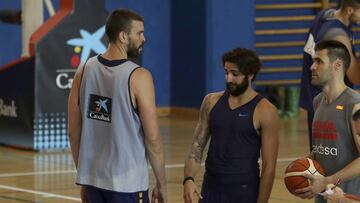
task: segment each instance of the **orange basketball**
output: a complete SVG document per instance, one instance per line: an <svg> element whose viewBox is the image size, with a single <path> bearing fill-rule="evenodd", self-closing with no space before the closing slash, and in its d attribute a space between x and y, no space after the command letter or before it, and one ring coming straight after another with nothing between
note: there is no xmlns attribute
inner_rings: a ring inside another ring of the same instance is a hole
<svg viewBox="0 0 360 203"><path fill-rule="evenodd" d="M317 175L321 175L323 176L325 174L323 169L318 162L309 158L301 158L294 161L286 168L284 180L285 184L287 188L290 193L295 194L295 190L309 186L309 182L308 178L304 177L305 174Z"/></svg>

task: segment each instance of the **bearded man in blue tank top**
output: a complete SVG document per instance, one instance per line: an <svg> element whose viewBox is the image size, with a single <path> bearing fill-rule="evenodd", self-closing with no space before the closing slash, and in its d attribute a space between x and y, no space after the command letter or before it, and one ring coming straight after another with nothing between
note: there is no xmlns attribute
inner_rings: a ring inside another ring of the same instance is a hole
<svg viewBox="0 0 360 203"><path fill-rule="evenodd" d="M360 131L360 120L353 120L352 117L360 108L360 94L348 87L344 81L344 76L350 65L351 58L349 53L347 47L338 41L331 40L318 43L315 48L314 62L311 67L312 75L312 84L317 86L323 91L316 96L313 103L315 111L313 124L312 135L313 142L312 147L312 152L309 157L319 162L325 171L325 176L320 176L306 175L311 181L310 186L300 189L296 191L299 197L304 198L315 198L315 203L325 203L326 201L318 194L324 190L327 184L334 184L338 181L341 181L340 187L344 192L360 196L360 138L358 134Z"/></svg>
<svg viewBox="0 0 360 203"><path fill-rule="evenodd" d="M307 40L304 48L302 73L300 95L300 101L299 103L300 107L307 111L308 127L309 141L310 151L312 146L311 142L312 124L314 113L312 102L315 96L321 92L321 89L311 84L311 72L310 68L313 62L312 58L315 52L314 48L316 44L323 40L335 40L344 44L350 53L351 59L350 66L345 76L345 84L351 88L354 84L360 84L360 67L358 62L359 58L356 58L355 51L353 44L353 34L351 30L351 24L360 24L360 0L340 0L340 8L336 10L331 8L323 10L317 15L310 28Z"/></svg>
<svg viewBox="0 0 360 203"><path fill-rule="evenodd" d="M99 203L149 203L148 190L148 169L147 158L149 158L156 180L156 185L152 193L152 202L167 203L167 197L163 146L158 127L156 111L154 87L151 73L146 69L128 60L129 56L134 59L140 55L145 42L143 17L134 12L123 8L112 12L107 20L105 30L110 42L105 53L91 58L82 66L78 67L69 97L68 106L69 138L73 157L77 171L76 183L81 186L81 196L82 202Z"/></svg>
<svg viewBox="0 0 360 203"><path fill-rule="evenodd" d="M275 174L275 169L278 150L278 136L280 123L276 107L260 95L253 89L252 84L261 66L259 58L253 51L242 48L237 48L225 54L222 58L226 83L226 91L211 93L205 97L201 106L199 120L194 133L194 137L188 157L185 163L184 176L184 199L186 203L192 203L196 194L200 199L200 203L237 203L241 202L252 203L264 203L268 202L272 187ZM195 177L200 166L204 149L209 140L211 140L205 165L206 171L204 176L201 194L194 182ZM261 151L262 169L260 174L258 161Z"/></svg>

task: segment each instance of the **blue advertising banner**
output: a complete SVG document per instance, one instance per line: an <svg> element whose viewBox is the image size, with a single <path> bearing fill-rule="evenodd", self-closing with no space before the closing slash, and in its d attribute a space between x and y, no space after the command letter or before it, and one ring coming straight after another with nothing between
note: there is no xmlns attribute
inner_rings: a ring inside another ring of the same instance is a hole
<svg viewBox="0 0 360 203"><path fill-rule="evenodd" d="M78 0L74 2L74 10L36 44L35 49L36 60L35 61L35 96L34 133L34 149L40 150L47 149L60 149L69 147L67 131L67 99L77 67L85 62L91 56L105 52L107 43L105 35L105 22L108 14L105 10L105 6L104 1L94 0Z"/></svg>
<svg viewBox="0 0 360 203"><path fill-rule="evenodd" d="M105 52L107 41L105 34L105 23L107 15L104 0L73 0L75 1L61 0L58 12L44 23L32 36L30 41L30 51L35 56L25 59L21 59L2 68L0 72L0 143L18 147L39 150L68 149L69 145L67 131L67 101L74 76L78 66L83 63L90 57Z"/></svg>
<svg viewBox="0 0 360 203"><path fill-rule="evenodd" d="M32 149L33 145L33 126L34 104L34 57L22 59L14 63L7 68L4 68L0 73L0 143L5 143L13 146Z"/></svg>

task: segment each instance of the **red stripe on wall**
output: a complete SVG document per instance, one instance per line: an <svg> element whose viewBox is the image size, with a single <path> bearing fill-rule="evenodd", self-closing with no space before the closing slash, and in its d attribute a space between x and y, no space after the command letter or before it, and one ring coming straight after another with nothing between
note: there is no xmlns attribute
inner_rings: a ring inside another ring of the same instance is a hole
<svg viewBox="0 0 360 203"><path fill-rule="evenodd" d="M57 13L49 19L36 31L31 35L30 39L29 48L29 52L32 57L35 53L35 46L37 42L41 39L51 30L59 23L72 11L73 5L73 1L71 0L60 0L60 7Z"/></svg>

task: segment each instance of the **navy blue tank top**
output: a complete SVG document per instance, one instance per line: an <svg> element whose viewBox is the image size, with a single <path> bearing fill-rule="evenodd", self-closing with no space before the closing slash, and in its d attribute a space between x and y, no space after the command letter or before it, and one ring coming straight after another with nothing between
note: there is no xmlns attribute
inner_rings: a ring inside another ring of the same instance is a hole
<svg viewBox="0 0 360 203"><path fill-rule="evenodd" d="M300 106L308 111L313 112L313 100L315 96L321 92L321 89L311 84L311 72L310 68L313 62L311 55L304 50L303 57L303 63L300 93ZM339 19L333 18L328 19L323 15L330 10L328 9L321 11L316 17L310 28L308 36L308 44L309 42L309 37L311 34L316 45L318 43L324 38L325 35L330 29L337 28L344 30L347 34L350 40L354 37L350 26L348 27L338 20ZM345 84L350 87L353 87L353 85L345 75ZM352 44L352 51L355 55L355 50Z"/></svg>
<svg viewBox="0 0 360 203"><path fill-rule="evenodd" d="M254 111L258 103L263 97L258 94L249 102L235 109L231 109L229 105L229 95L225 92L210 112L210 131L211 139L206 162L206 171L207 175L222 183L248 183L259 179L259 166L258 161L260 153L261 139L256 130L253 123L253 117Z"/></svg>

